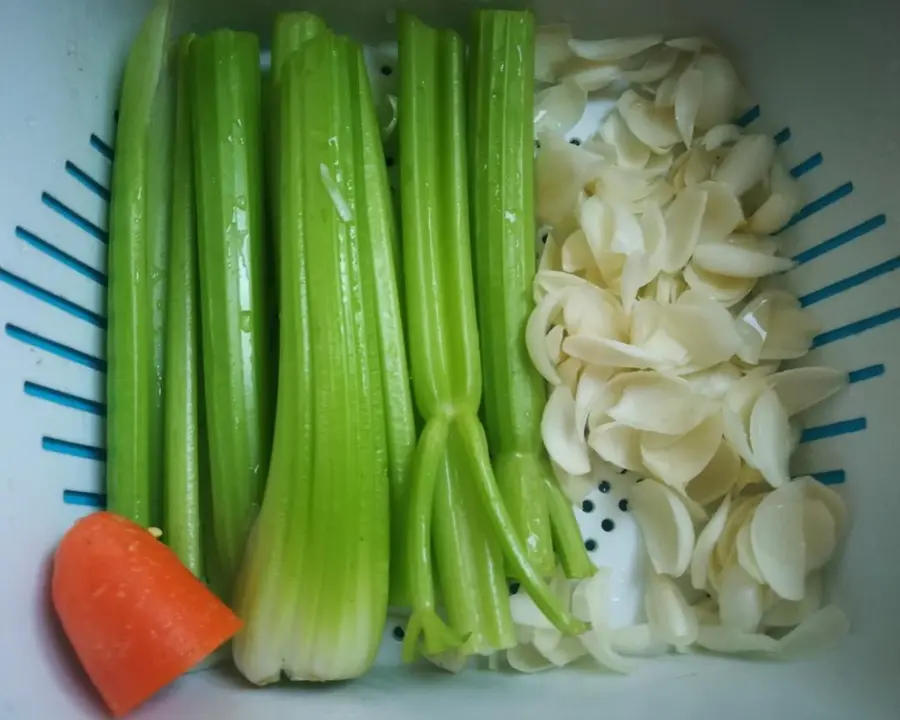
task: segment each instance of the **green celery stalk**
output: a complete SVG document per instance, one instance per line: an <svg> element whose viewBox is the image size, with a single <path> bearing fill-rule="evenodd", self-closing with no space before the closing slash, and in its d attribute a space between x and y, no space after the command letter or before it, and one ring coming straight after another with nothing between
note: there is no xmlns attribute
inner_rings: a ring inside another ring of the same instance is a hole
<svg viewBox="0 0 900 720"><path fill-rule="evenodd" d="M327 30L324 20L312 13L306 12L292 12L278 15L275 20L272 45L271 88L273 95L273 101L277 101L280 91L280 85L286 61L307 42L317 35ZM280 122L280 115L276 114L270 118L270 125L276 132ZM278 112L278 107L272 107L273 112Z"/></svg>
<svg viewBox="0 0 900 720"><path fill-rule="evenodd" d="M364 68L360 47L327 31L315 36L284 64L281 94L281 289L281 354L276 431L271 472L259 520L251 539L238 586L237 607L246 627L233 644L236 664L249 680L261 684L277 680L282 671L295 680L338 680L359 676L372 665L380 641L387 608L390 558L388 452L381 364L375 257L391 249L374 218L392 211L365 182L367 145L378 137Z"/></svg>
<svg viewBox="0 0 900 720"><path fill-rule="evenodd" d="M278 216L279 184L280 142L279 138L280 126L280 113L281 81L285 62L308 41L326 29L326 25L320 17L308 12L291 12L277 15L274 26L269 81L268 116L268 152L270 179L273 195L271 199L275 220L275 231L278 231ZM277 242L275 247L276 257L279 250Z"/></svg>
<svg viewBox="0 0 900 720"><path fill-rule="evenodd" d="M566 577L572 579L583 579L595 575L596 568L585 550L583 539L572 510L572 504L557 483L547 472L543 479L557 558Z"/></svg>
<svg viewBox="0 0 900 720"><path fill-rule="evenodd" d="M291 12L277 15L274 25L269 82L268 113L268 136L267 141L270 181L272 196L270 200L273 209L274 231L278 232L279 170L280 156L279 149L281 145L278 135L280 131L280 114L281 80L285 63L291 55L301 49L303 44L325 30L326 26L321 18L309 12ZM275 266L278 267L279 243L274 244Z"/></svg>
<svg viewBox="0 0 900 720"><path fill-rule="evenodd" d="M437 581L448 620L454 630L467 638L458 651L461 655L486 654L514 646L517 642L508 600L508 587L504 571L502 552L485 525L479 499L464 474L465 467L461 467L458 439L451 435L437 485L434 506L433 535L445 540L434 544Z"/></svg>
<svg viewBox="0 0 900 720"><path fill-rule="evenodd" d="M368 200L359 164L353 128L359 121L360 48L344 38L320 35L305 46L303 53L304 147L307 254L316 421L313 427L313 474L309 555L305 558L308 577L321 588L318 593L301 593L300 610L316 633L313 641L297 646L297 657L307 679L332 680L357 677L371 666L380 642L388 602L390 537L385 421L380 373L371 243L385 241L370 234L364 205ZM351 210L352 219L342 218L327 179L331 179Z"/></svg>
<svg viewBox="0 0 900 720"><path fill-rule="evenodd" d="M166 375L164 384L165 432L164 456L165 500L165 540L186 567L198 577L203 577L199 460L200 444L198 410L199 394L199 289L197 275L197 241L191 118L191 97L188 58L194 34L180 38L177 48L177 87L171 222L171 244L169 259L165 364L170 370Z"/></svg>
<svg viewBox="0 0 900 720"><path fill-rule="evenodd" d="M198 361L198 476L200 488L200 516L202 559L205 583L220 598L226 597L226 587L215 538L215 534L210 465L210 457L206 417L206 406L202 367L203 361L202 340L198 347L199 356Z"/></svg>
<svg viewBox="0 0 900 720"><path fill-rule="evenodd" d="M298 51L305 42L326 29L324 21L316 15L306 12L295 12L277 15L274 24L270 70L264 79L266 91L267 127L266 147L267 155L267 168L269 187L273 189L268 198L273 234L270 257L267 263L267 283L273 315L272 335L273 351L276 357L280 356L278 349L279 339L278 335L280 242L277 237L279 226L279 170L281 159L279 154L280 110L278 105L280 96L280 85L283 65L290 55Z"/></svg>
<svg viewBox="0 0 900 720"><path fill-rule="evenodd" d="M436 559L445 559L442 586L457 585L470 597L466 608L454 608L454 616L478 620L474 609L478 607L477 588L465 586L463 577L455 577L446 555L453 557L453 538L438 532L432 523L437 485L445 459L454 400L469 401L469 412L477 411L478 396L457 398L451 364L452 327L447 317L450 302L441 291L444 284L438 230L443 220L441 209L452 209L452 198L445 198L445 206L438 202L444 193L458 190L458 183L446 191L438 168L445 145L454 146L438 132L439 44L441 35L406 13L399 16L401 88L399 106L401 181L401 206L405 293L411 369L415 401L425 424L415 453L408 527L409 537L408 556L413 612L407 626L404 644L404 660L413 661L422 635L426 654L434 656L459 648L465 638L463 632L451 630L437 614L431 544L444 547L433 552ZM476 373L477 348L464 357L464 370ZM452 105L442 105L450 115L455 111ZM451 590L445 599L445 606L454 598ZM459 38L453 35L454 42L461 45ZM442 237L449 230L440 228Z"/></svg>
<svg viewBox="0 0 900 720"><path fill-rule="evenodd" d="M158 418L159 353L155 350L162 329L160 315L153 304L161 295L158 263L162 256L159 213L166 213L157 194L160 166L150 149L151 136L155 138L160 119L160 98L166 67L171 0L159 0L142 26L130 50L123 79L112 184L112 204L110 216L108 357L107 473L108 509L146 527L158 522L157 460L151 455L160 449Z"/></svg>
<svg viewBox="0 0 900 720"><path fill-rule="evenodd" d="M193 113L193 133L199 246L199 266L204 392L210 460L214 533L225 598L229 597L250 527L262 496L271 447L270 346L265 284L259 51L257 37L251 34L222 30L194 40L191 50Z"/></svg>
<svg viewBox="0 0 900 720"><path fill-rule="evenodd" d="M458 418L455 428L461 437L469 469L483 506L488 510L486 517L501 546L507 564L544 615L563 633L569 635L583 634L589 627L571 615L553 594L538 572L528 562L524 547L517 537L495 481L490 463L486 436L477 416L463 415Z"/></svg>
<svg viewBox="0 0 900 720"><path fill-rule="evenodd" d="M576 565L590 564L580 536L576 539L568 532L575 523L570 506L566 512L556 503L550 512L547 484L555 484L542 445L540 423L546 397L543 380L534 368L525 349L524 330L533 308L532 285L535 273L533 140L534 90L534 17L529 11L482 10L474 13L471 61L469 134L472 229L482 364L485 377L484 419L498 484L519 537L527 547L529 560L546 578L554 569L554 537L564 545L556 550ZM556 523L566 526L554 533Z"/></svg>
<svg viewBox="0 0 900 720"><path fill-rule="evenodd" d="M296 74L289 79L291 92L285 95L282 77L290 56L297 55L305 42L326 29L320 18L308 13L293 13L276 17L269 82L269 126L268 151L279 290L278 332L286 339L279 343L277 405L273 445L266 492L255 528L250 537L238 581L235 606L246 627L233 642L235 664L248 679L260 685L278 681L283 671L285 643L295 639L291 636L302 568L300 562L308 529L312 443L312 379L303 224L303 162L302 106Z"/></svg>
<svg viewBox="0 0 900 720"><path fill-rule="evenodd" d="M450 444L451 462L468 462L474 494L476 490L491 539L501 548L508 563L548 618L566 633L580 633L586 627L565 610L529 562L497 490L482 429L477 417L481 396L481 372L468 231L463 88L463 43L456 34L432 29L405 12L399 16L400 92L399 110L402 232L410 358L415 401L426 424L417 448L411 490L409 563L412 582L413 609L404 644L404 659L413 659L423 635L426 654L435 655L458 648L463 634L447 627L436 611L429 543L432 513L442 509L434 503L436 481L449 436L457 433L461 445ZM444 571L441 575L442 588L461 580ZM480 603L491 604L496 595L480 589ZM435 545L452 542L452 537L436 532ZM504 612L495 606L489 616Z"/></svg>
<svg viewBox="0 0 900 720"><path fill-rule="evenodd" d="M279 130L276 152L282 157L278 186L271 188L278 196L279 293L280 297L279 330L280 334L276 418L271 461L265 495L257 522L250 536L235 595L235 608L245 627L232 642L235 665L249 681L261 685L277 682L284 670L290 675L294 666L285 660L288 648L305 641L305 628L296 624L298 593L314 591L311 583L307 583L304 563L310 526L314 413L305 221L304 111L301 83L300 52L287 65L287 80L278 86Z"/></svg>
<svg viewBox="0 0 900 720"><path fill-rule="evenodd" d="M152 367L149 426L150 438L150 518L152 525L162 527L165 513L164 500L165 437L164 386L166 353L169 257L172 234L173 170L175 119L175 65L177 48L173 46L167 53L167 61L160 79L150 126L147 201L149 211L147 219L148 240L147 273L150 284Z"/></svg>
<svg viewBox="0 0 900 720"><path fill-rule="evenodd" d="M365 64L360 57L360 64L355 73L354 92L360 108L353 126L362 134L357 138L358 158L365 201L361 204L364 214L359 220L366 223L368 232L378 240L371 243L381 374L390 483L391 517L399 520L391 523L391 558L405 558L407 535L405 525L400 519L408 516L410 474L417 438L398 279L399 243L378 117ZM411 603L407 562L392 562L391 567L391 605L406 607Z"/></svg>
<svg viewBox="0 0 900 720"><path fill-rule="evenodd" d="M422 636L426 655L435 656L460 648L466 639L464 634L449 627L438 615L431 555L440 558L444 550L433 550L433 545L444 545L451 552L450 538L438 535L432 521L432 514L447 450L449 423L447 417L439 415L427 420L419 439L413 461L407 528L409 538L406 561L410 564L409 577L413 612L407 625L403 649L403 660L408 663L415 659L420 635ZM450 568L443 578L444 583L458 586L468 593L467 606L454 608L455 617L464 617L470 620L478 620L475 588L462 585L465 578L454 574ZM446 596L445 601L460 600L451 594ZM465 568L474 572L475 567L470 565Z"/></svg>
<svg viewBox="0 0 900 720"><path fill-rule="evenodd" d="M449 624L457 633L457 644L462 646L464 638L466 643L478 648L485 643L483 628L484 623L478 589L480 585L476 554L482 547L474 542L471 531L472 519L467 513L462 478L456 463L451 460L449 451L445 451L436 472L432 503L434 509L430 535L445 540L433 543L431 550L435 567L435 583L441 596ZM448 444L449 437L442 440Z"/></svg>

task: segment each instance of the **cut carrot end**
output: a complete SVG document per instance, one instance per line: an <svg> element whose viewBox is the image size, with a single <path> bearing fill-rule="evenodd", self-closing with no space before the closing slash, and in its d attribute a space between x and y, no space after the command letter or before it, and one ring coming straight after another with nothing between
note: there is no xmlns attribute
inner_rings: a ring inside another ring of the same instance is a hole
<svg viewBox="0 0 900 720"><path fill-rule="evenodd" d="M131 521L108 512L97 512L77 522L64 536L55 554L52 578L52 597L56 612L78 658L114 716L123 716L193 667L233 636L242 627L238 617L185 568L174 553L145 530Z"/></svg>

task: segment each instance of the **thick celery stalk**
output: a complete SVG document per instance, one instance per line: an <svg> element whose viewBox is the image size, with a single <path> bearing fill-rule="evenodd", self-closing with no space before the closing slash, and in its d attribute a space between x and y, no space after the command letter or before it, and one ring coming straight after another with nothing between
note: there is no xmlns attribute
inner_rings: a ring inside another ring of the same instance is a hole
<svg viewBox="0 0 900 720"><path fill-rule="evenodd" d="M303 104L300 88L300 52L288 66L297 71L288 73L284 86L291 90L278 100L280 118L277 153L282 157L278 186L271 189L278 195L279 293L280 297L279 330L280 335L276 419L271 461L265 495L257 521L250 537L235 592L235 609L244 622L244 628L233 641L234 663L249 681L261 685L279 681L283 671L292 677L294 666L285 659L290 648L309 640L305 633L312 632L298 623L298 593L314 590L306 580L305 559L310 526L314 411L306 254L306 223Z"/></svg>
<svg viewBox="0 0 900 720"><path fill-rule="evenodd" d="M400 83L401 87L399 109L402 231L409 345L414 397L426 424L416 452L411 492L409 560L413 609L403 649L406 660L413 658L423 635L425 654L438 654L458 647L463 633L449 629L437 614L429 542L433 513L441 510L435 503L435 488L450 434L458 433L460 445L450 444L450 462L467 462L470 480L492 540L502 549L506 560L548 618L565 632L578 633L586 627L567 613L529 562L498 492L490 465L484 433L477 416L481 398L481 372L468 229L463 88L463 44L455 33L435 31L405 12L399 16ZM491 614L509 612L506 597L493 604ZM441 571L442 588L461 579ZM434 544L452 543L452 537L436 532ZM490 603L497 594L481 592L481 603ZM446 553L436 550L439 559Z"/></svg>
<svg viewBox="0 0 900 720"><path fill-rule="evenodd" d="M195 40L191 49L194 147L198 229L198 246L204 387L212 490L213 522L224 593L227 599L262 492L267 471L271 443L270 346L264 275L260 74L258 40L253 34L221 30Z"/></svg>
<svg viewBox="0 0 900 720"><path fill-rule="evenodd" d="M154 215L166 209L149 205L157 196L152 188L159 176L152 168L159 167L152 155L149 141L160 118L159 103L161 80L165 75L171 0L159 0L143 25L129 53L123 80L112 185L112 203L110 219L108 362L107 473L108 509L147 527L160 521L157 512L158 490L152 487L157 475L151 464L152 447L158 449L157 408L157 356L153 344L161 325L153 304L159 286L152 273L160 271L151 261L153 249L159 249L159 224L153 224Z"/></svg>
<svg viewBox="0 0 900 720"><path fill-rule="evenodd" d="M306 271L302 231L302 134L294 131L302 110L296 88L282 104L282 74L287 61L308 40L326 29L323 20L306 12L279 15L275 20L268 100L268 155L277 276L279 313L277 330L287 341L278 343L278 381L275 429L266 493L255 529L251 535L237 586L235 605L247 628L233 642L235 660L242 672L253 682L264 684L277 681L282 673L284 643L289 640L300 570L299 561L307 528L305 513L309 495L312 413ZM285 125L293 130L281 138L281 126Z"/></svg>
<svg viewBox="0 0 900 720"><path fill-rule="evenodd" d="M370 667L377 651L387 610L390 554L388 456L382 384L375 257L391 248L373 219L392 210L365 182L367 145L379 139L360 47L327 31L316 36L284 64L281 86L281 295L281 353L276 430L271 471L261 513L249 545L238 586L237 607L246 627L233 644L236 664L250 681L261 684L277 680L282 671L294 680L339 680L358 676Z"/></svg>
<svg viewBox="0 0 900 720"><path fill-rule="evenodd" d="M328 36L311 40L303 53L304 147L307 252L315 413L310 545L314 550L305 558L309 581L320 588L317 594L302 593L300 608L309 612L308 621L315 630L315 641L298 648L308 664L308 679L342 679L361 675L375 659L385 619L389 588L389 487L378 333L372 244L390 242L372 231L369 212L389 215L391 206L370 196L363 177L361 138L353 132L362 120L362 104L372 105L360 48L344 38ZM352 220L343 219L324 179L329 174L351 210ZM377 124L369 139L377 143ZM322 102L326 85L332 96Z"/></svg>
<svg viewBox="0 0 900 720"><path fill-rule="evenodd" d="M534 182L533 171L534 19L530 12L485 10L474 13L470 89L469 142L472 209L472 236L484 387L484 419L497 481L516 530L528 550L529 561L545 576L552 574L554 564L552 522L569 522L557 502L550 513L547 483L555 483L541 442L540 421L546 398L543 381L526 354L524 328L533 309L531 289L535 272ZM580 536L576 539L563 529L554 536L566 545L557 549L569 565L575 554L588 561Z"/></svg>
<svg viewBox="0 0 900 720"><path fill-rule="evenodd" d="M198 577L203 577L199 462L200 444L198 406L200 396L198 392L200 352L199 345L199 288L197 276L197 241L191 118L191 97L188 59L194 35L186 35L180 39L177 50L177 85L171 221L171 244L169 259L165 364L169 369L164 382L165 442L164 448L165 504L165 540L186 567Z"/></svg>

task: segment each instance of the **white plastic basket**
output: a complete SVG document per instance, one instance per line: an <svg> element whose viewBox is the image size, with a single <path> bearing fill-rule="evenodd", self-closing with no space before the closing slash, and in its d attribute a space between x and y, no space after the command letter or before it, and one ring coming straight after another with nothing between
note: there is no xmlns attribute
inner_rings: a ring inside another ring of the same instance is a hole
<svg viewBox="0 0 900 720"><path fill-rule="evenodd" d="M695 656L647 662L634 677L575 670L525 677L475 671L453 678L417 668L397 668L399 649L389 623L379 667L357 682L324 688L286 686L251 692L239 679L216 672L195 673L136 713L141 718L264 718L525 717L651 717L900 718L900 682L896 676L900 629L900 566L894 556L900 541L900 441L896 436L900 398L896 358L900 344L900 264L896 222L892 217L900 181L900 3L878 0L850 3L794 1L538 0L533 3L542 21L567 21L585 38L652 32L710 35L733 58L759 104L744 120L773 134L809 199L798 222L780 236L787 255L802 261L785 279L826 327L808 361L851 371L851 388L813 411L794 471L841 484L853 521L830 584L832 596L850 617L854 630L837 653L808 662L764 663ZM49 555L64 530L102 501L104 478L105 311L106 220L116 94L125 52L151 0L3 0L0 9L0 468L0 719L101 717L103 709L67 651L50 610L47 577ZM258 31L265 44L275 11L296 4L277 0L185 0L179 10L179 29L230 26ZM387 0L310 0L303 7L323 14L335 27L376 43L391 38ZM604 558L615 565L627 603L637 532L625 515L603 548ZM460 25L469 9L464 1L400 1L431 20ZM614 493L597 497L596 523L618 503Z"/></svg>

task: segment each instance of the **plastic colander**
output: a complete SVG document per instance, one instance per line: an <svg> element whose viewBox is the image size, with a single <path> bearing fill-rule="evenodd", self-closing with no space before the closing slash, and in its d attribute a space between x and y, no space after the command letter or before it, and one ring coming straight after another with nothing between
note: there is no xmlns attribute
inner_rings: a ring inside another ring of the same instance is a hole
<svg viewBox="0 0 900 720"><path fill-rule="evenodd" d="M807 361L847 370L850 388L810 413L792 470L839 486L850 508L850 531L829 577L831 597L848 613L854 630L835 653L804 662L758 662L693 655L648 661L633 676L619 677L598 670L573 669L526 677L477 669L454 677L423 667L399 667L402 620L389 621L378 667L358 681L325 687L283 685L256 691L223 671L195 672L142 708L137 718L309 719L480 718L821 718L900 719L900 381L900 241L893 210L900 198L900 3L889 0L756 0L533 0L541 22L567 21L581 37L605 37L652 32L711 36L733 59L758 103L740 122L773 135L808 202L778 239L799 265L782 279L824 327ZM149 0L0 0L0 600L0 719L76 720L103 716L104 712L62 639L49 605L48 573L50 553L71 522L103 505L107 218L117 90L128 45L151 4ZM183 0L177 10L179 30L227 26L257 31L266 45L276 11L303 8L320 13L334 26L378 46L392 39L390 0ZM595 559L614 568L617 614L626 622L639 601L640 540L615 477L589 497L591 512L578 511L585 538L595 542ZM462 27L472 4L458 0L400 1L430 21ZM369 53L378 82L391 83L391 52L376 48Z"/></svg>

